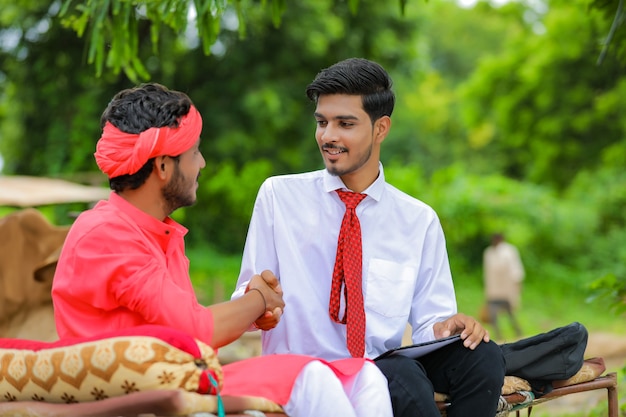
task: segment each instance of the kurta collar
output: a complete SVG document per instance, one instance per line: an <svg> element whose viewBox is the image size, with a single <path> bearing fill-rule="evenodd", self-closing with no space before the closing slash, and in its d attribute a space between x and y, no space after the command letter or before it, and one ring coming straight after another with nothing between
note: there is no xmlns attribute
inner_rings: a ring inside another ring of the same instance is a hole
<svg viewBox="0 0 626 417"><path fill-rule="evenodd" d="M172 237L176 235L185 236L189 230L168 216L163 222L139 209L121 197L116 192L111 192L108 201L123 213L128 216L142 229L158 237L168 241Z"/></svg>

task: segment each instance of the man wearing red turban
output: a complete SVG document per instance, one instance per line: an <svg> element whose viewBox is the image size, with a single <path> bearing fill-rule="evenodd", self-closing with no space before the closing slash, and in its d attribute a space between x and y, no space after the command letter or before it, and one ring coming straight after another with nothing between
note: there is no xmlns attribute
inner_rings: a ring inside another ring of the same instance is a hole
<svg viewBox="0 0 626 417"><path fill-rule="evenodd" d="M253 275L243 297L206 307L198 303L189 276L184 240L187 229L169 217L175 209L195 203L200 172L206 165L199 148L202 125L201 116L186 94L168 89L158 84L147 84L120 92L112 100L101 117L102 135L96 146L95 159L100 169L108 176L112 192L109 198L79 216L69 232L57 265L52 291L57 331L61 338L94 336L103 333L146 324L156 324L179 329L217 349L237 339L261 316L279 320L284 306L282 291L274 274L268 271ZM331 363L313 357L297 355L274 355L250 359L224 366L223 395L248 395L267 398L281 405L291 417L329 415L387 417L392 415L386 379L373 363L363 358L343 360Z"/></svg>

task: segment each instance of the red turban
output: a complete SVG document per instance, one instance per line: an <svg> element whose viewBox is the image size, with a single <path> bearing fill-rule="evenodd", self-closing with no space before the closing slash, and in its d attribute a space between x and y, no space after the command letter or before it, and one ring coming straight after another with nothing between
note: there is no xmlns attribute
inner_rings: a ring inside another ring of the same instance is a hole
<svg viewBox="0 0 626 417"><path fill-rule="evenodd" d="M190 149L199 138L202 128L202 119L196 108L191 106L189 113L181 118L177 128L164 127L148 129L138 134L125 133L118 129L109 122L105 124L102 134L96 146L95 158L97 164L101 171L111 178L127 174L134 174L151 158L162 155L177 156Z"/></svg>

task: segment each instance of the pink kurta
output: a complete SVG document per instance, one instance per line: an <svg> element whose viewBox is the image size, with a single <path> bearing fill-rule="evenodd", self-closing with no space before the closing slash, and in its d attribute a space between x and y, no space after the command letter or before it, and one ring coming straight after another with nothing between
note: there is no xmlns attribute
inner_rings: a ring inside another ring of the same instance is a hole
<svg viewBox="0 0 626 417"><path fill-rule="evenodd" d="M348 377L359 372L367 359L361 358L350 358L338 360L331 362L309 356L287 354L267 355L246 359L223 366L224 376L223 395L249 395L267 398L279 404L283 405L287 403L296 378L304 366L313 360L317 360L328 365L343 383Z"/></svg>
<svg viewBox="0 0 626 417"><path fill-rule="evenodd" d="M189 262L184 253L184 239L187 229L169 218L162 222L138 209L113 192L108 201L100 201L92 210L84 211L75 222L67 236L56 270L52 288L52 293L57 330L60 337L82 337L99 332L145 324L162 324L179 329L207 343L212 341L213 320L211 311L198 303L188 273Z"/></svg>
<svg viewBox="0 0 626 417"><path fill-rule="evenodd" d="M211 311L198 303L188 273L189 262L185 254L184 239L187 229L170 218L162 222L138 209L113 192L108 201L100 201L93 209L83 212L74 223L67 237L57 266L52 288L52 293L57 331L61 339L89 337L106 332L147 324L158 324L178 329L208 344L212 341L214 323ZM224 385L222 393L226 395L250 395L264 397L283 405L287 403L295 379L305 365L316 358L297 355L274 355L249 359L224 366ZM346 359L329 364L340 378L358 373L365 359Z"/></svg>

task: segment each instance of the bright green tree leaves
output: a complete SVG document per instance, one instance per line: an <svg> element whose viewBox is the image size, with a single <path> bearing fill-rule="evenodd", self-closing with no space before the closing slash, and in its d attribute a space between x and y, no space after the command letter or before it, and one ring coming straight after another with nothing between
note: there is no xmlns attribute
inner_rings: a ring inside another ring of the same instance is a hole
<svg viewBox="0 0 626 417"><path fill-rule="evenodd" d="M599 40L607 29L607 23L596 13L586 13L580 2L555 2L541 23L542 32L526 34L511 41L508 51L484 61L466 85L464 91L464 112L469 128L470 141L497 155L502 173L516 178L551 184L559 188L566 187L579 170L586 168L598 168L605 160L605 150L624 136L623 125L619 121L624 104L622 100L610 101L625 76L626 63L621 63L614 54L610 55L600 67L595 63L599 49Z"/></svg>

